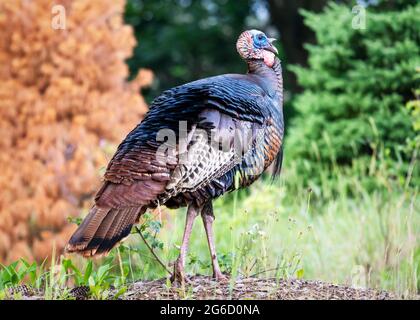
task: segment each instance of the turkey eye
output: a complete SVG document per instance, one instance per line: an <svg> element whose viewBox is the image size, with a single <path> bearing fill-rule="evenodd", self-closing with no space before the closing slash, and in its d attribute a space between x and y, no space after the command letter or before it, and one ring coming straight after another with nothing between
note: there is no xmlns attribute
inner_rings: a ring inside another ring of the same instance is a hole
<svg viewBox="0 0 420 320"><path fill-rule="evenodd" d="M261 48L265 45L267 40L265 35L263 34L256 34L254 37L254 46L257 48Z"/></svg>

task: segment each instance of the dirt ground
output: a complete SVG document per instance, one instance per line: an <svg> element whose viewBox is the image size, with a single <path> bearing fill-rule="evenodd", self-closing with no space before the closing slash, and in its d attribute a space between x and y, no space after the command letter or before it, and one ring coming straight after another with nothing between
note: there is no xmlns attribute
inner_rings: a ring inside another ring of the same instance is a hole
<svg viewBox="0 0 420 320"><path fill-rule="evenodd" d="M168 288L166 284L166 280L160 280L149 282L140 281L130 288L125 295L124 299L235 299L245 300L254 299L259 300L263 299L298 300L306 299L317 300L333 299L344 300L352 299L361 300L382 300L395 298L392 294L382 291L359 289L336 285L319 281L297 280L284 280L253 278L249 278L237 280L232 289L229 283L225 284L220 284L205 276L195 276L190 278L190 282L183 287Z"/></svg>
<svg viewBox="0 0 420 320"><path fill-rule="evenodd" d="M291 300L380 300L397 299L392 293L368 289L354 288L346 286L327 283L320 281L300 280L296 279L284 280L253 278L238 279L232 287L229 283L223 284L218 283L206 276L194 276L189 278L189 282L182 286L171 286L167 279L163 279L152 281L139 281L128 287L127 291L117 299L130 300L179 299L227 299L264 300L268 299ZM23 299L42 299L42 295L22 285L20 288L15 288L13 292L20 292ZM89 289L86 287L78 287L70 290L70 298L83 299L89 299ZM111 292L110 297L111 299L116 292Z"/></svg>

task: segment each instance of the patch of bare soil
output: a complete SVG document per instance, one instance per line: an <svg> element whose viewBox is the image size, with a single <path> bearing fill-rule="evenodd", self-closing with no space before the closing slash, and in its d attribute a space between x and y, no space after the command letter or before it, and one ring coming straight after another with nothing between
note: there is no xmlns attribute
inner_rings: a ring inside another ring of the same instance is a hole
<svg viewBox="0 0 420 320"><path fill-rule="evenodd" d="M285 280L253 278L238 279L232 287L229 283L218 283L207 276L194 276L189 278L189 283L186 283L184 287L180 286L176 286L168 287L166 279L151 281L139 281L129 288L123 298L131 300L154 299L227 299L242 300L246 299L261 300L273 299L278 300L328 300L332 299L341 300L378 300L393 299L397 298L392 294L384 291L378 291L370 289L358 289L340 285L336 285L319 281L300 280L296 279Z"/></svg>

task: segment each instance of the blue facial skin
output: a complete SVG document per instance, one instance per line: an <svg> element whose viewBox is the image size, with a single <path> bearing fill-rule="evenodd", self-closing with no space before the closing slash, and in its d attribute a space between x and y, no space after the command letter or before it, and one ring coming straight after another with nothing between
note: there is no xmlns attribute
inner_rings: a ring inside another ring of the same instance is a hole
<svg viewBox="0 0 420 320"><path fill-rule="evenodd" d="M255 48L259 48L259 49L263 48L268 45L268 40L266 36L263 34L257 34L253 36L253 40L254 46Z"/></svg>

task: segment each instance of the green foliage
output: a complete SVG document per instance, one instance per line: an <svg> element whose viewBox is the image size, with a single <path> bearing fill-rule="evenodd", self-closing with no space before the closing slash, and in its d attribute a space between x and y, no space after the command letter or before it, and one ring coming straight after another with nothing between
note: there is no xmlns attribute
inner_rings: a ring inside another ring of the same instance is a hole
<svg viewBox="0 0 420 320"><path fill-rule="evenodd" d="M139 229L142 233L144 238L148 242L152 249L158 249L162 250L164 247L164 243L157 238L158 235L162 227L162 223L160 221L154 220L154 217L149 213L147 213L142 216L142 223ZM137 231L133 229L132 233L137 233Z"/></svg>
<svg viewBox="0 0 420 320"><path fill-rule="evenodd" d="M318 14L302 11L306 23L316 34L317 44L305 46L309 52L309 67L294 66L290 68L298 75L298 80L304 91L296 99L295 104L298 114L289 128L285 156L299 162L299 170L307 177L317 175L318 164L327 164L331 166L351 163L356 158L370 156L382 148L390 159L398 159L405 163L405 170L408 162L403 160L412 157L403 153L407 139L415 135L405 103L413 97L412 90L415 86L415 70L420 64L420 38L418 30L420 23L420 4L411 6L398 4L401 10L385 10L380 7L368 7L366 13L366 29L352 29L353 15L349 6L330 4L323 13Z"/></svg>
<svg viewBox="0 0 420 320"><path fill-rule="evenodd" d="M30 264L23 259L19 260L14 262L7 266L1 265L0 274L0 290L18 285L27 277L29 281L32 285L35 284L37 277L37 270L38 266L37 266L36 262Z"/></svg>
<svg viewBox="0 0 420 320"><path fill-rule="evenodd" d="M113 258L102 261L100 265L95 266L91 259L85 264L84 271L79 267L70 259L61 257L59 265L53 260L49 268L45 268L43 263L39 265L35 262L29 263L23 259L14 262L7 266L0 265L0 292L3 297L7 296L7 289L16 287L24 283L30 285L30 287L43 290L45 299L71 299L69 292L69 287L74 286L85 286L89 287L91 297L95 299L103 299L116 298L126 291L126 274L115 272L115 264L112 262ZM117 288L117 291L111 296L110 288Z"/></svg>
<svg viewBox="0 0 420 320"><path fill-rule="evenodd" d="M108 298L110 293L109 289L110 287L110 283L108 279L114 278L110 276L113 266L109 264L104 264L99 267L97 271L93 271L91 267L88 274L87 280L91 293L95 299L102 300ZM91 260L88 265L92 266Z"/></svg>
<svg viewBox="0 0 420 320"><path fill-rule="evenodd" d="M406 106L410 113L412 120L413 129L415 130L416 134L415 139L409 139L408 144L408 150L418 150L420 145L420 65L417 69L416 78L418 82L418 86L414 90L415 99L408 102Z"/></svg>
<svg viewBox="0 0 420 320"><path fill-rule="evenodd" d="M413 127L416 132L420 131L420 98L419 100L420 93L420 89L416 90L416 95L417 99L415 100L409 101L407 104L407 108L411 113L413 120Z"/></svg>
<svg viewBox="0 0 420 320"><path fill-rule="evenodd" d="M181 0L159 1L129 0L126 7L125 20L134 27L138 43L133 56L128 62L131 71L135 71L142 67L151 68L156 75L154 86L150 95L153 99L165 89L207 76L228 73L245 71L245 66L236 53L235 45L238 35L245 30L248 24L255 28L262 27L260 22L255 17L255 7L260 1L250 0L242 1L239 6L235 1L213 0L203 0L189 1Z"/></svg>

